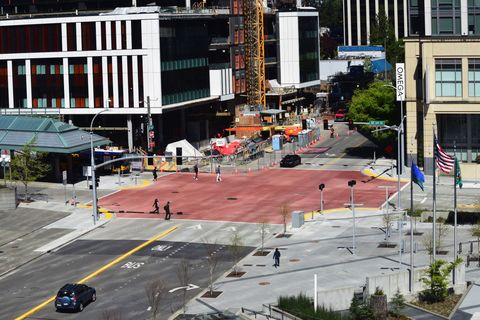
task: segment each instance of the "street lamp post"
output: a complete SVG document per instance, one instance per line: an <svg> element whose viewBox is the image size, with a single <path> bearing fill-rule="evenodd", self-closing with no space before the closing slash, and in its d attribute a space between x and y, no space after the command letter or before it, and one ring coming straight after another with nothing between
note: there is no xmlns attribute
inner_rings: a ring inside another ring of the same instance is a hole
<svg viewBox="0 0 480 320"><path fill-rule="evenodd" d="M351 189L350 198L350 203L353 216L353 236L352 243L353 241L353 246L352 250L354 256L355 255L356 249L356 221L355 212L354 193L354 188L353 188L356 184L356 180L350 180L349 182L348 180L348 185Z"/></svg>
<svg viewBox="0 0 480 320"><path fill-rule="evenodd" d="M90 141L91 163L91 171L92 193L93 220L94 225L96 224L98 217L98 212L97 195L95 175L95 162L94 158L93 137L93 124L96 117L100 114L108 111L108 109L105 109L101 111L95 114L95 115L91 121L90 128Z"/></svg>

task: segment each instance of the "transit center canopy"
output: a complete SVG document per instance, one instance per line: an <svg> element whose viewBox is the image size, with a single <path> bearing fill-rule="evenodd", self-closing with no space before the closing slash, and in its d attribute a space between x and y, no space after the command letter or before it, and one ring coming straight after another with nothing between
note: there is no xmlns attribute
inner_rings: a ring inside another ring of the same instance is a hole
<svg viewBox="0 0 480 320"><path fill-rule="evenodd" d="M90 149L90 133L81 130L77 127L57 120L52 118L28 116L0 115L0 149L11 150L20 150L27 143L35 142L35 150L43 152L70 154ZM94 147L103 145L110 144L111 140L93 133L92 138Z"/></svg>

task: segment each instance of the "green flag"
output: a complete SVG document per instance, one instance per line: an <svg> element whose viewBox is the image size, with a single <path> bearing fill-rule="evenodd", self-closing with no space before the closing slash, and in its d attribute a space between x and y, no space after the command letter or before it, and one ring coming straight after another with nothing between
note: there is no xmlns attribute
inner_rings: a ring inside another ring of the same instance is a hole
<svg viewBox="0 0 480 320"><path fill-rule="evenodd" d="M458 184L459 188L461 188L463 187L463 183L462 181L460 165L458 160L455 156L455 180L457 186Z"/></svg>

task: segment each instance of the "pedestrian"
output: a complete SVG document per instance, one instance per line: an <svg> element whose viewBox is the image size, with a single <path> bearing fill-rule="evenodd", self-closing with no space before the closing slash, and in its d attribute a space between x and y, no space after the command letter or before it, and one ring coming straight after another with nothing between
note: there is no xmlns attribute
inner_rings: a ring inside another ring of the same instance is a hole
<svg viewBox="0 0 480 320"><path fill-rule="evenodd" d="M165 206L164 205L165 215L165 220L170 220L171 215L170 210L170 203L168 200Z"/></svg>
<svg viewBox="0 0 480 320"><path fill-rule="evenodd" d="M198 175L199 171L198 164L195 164L193 168L194 169L195 177L194 175L194 180L198 180Z"/></svg>
<svg viewBox="0 0 480 320"><path fill-rule="evenodd" d="M330 127L330 138L334 138L334 135L335 131L333 127L334 126Z"/></svg>
<svg viewBox="0 0 480 320"><path fill-rule="evenodd" d="M154 201L153 205L154 211L152 213L160 214L159 213L159 202L157 197Z"/></svg>
<svg viewBox="0 0 480 320"><path fill-rule="evenodd" d="M220 166L219 164L216 168L215 173L216 171L216 182L218 182L222 181L221 176L221 171Z"/></svg>
<svg viewBox="0 0 480 320"><path fill-rule="evenodd" d="M153 181L157 181L157 169L155 165L154 168L152 172L153 176Z"/></svg>
<svg viewBox="0 0 480 320"><path fill-rule="evenodd" d="M281 255L278 249L279 248L276 248L273 255L274 263L275 268L276 268L280 266L280 257Z"/></svg>

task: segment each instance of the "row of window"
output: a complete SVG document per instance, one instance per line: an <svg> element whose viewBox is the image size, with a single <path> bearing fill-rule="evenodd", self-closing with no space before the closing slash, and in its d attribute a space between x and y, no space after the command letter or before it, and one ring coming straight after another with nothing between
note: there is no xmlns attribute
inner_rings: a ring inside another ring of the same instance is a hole
<svg viewBox="0 0 480 320"><path fill-rule="evenodd" d="M96 29L97 25L93 22L82 22L80 30L77 30L76 23L67 23L67 38L62 40L61 23L38 25L0 26L0 54L13 53L46 52L55 52L62 51L62 41L66 41L68 51L77 51L77 31L81 32L81 38L82 50L98 50L96 43L96 37L97 31L101 36L101 46L104 51L107 47L107 32L106 23L110 24L111 34L109 46L113 49L126 49L127 45L127 38L126 21L120 21L120 30L116 30L117 26L116 21L108 22L102 21L100 24L100 30ZM141 38L141 20L132 20L131 24L132 46L133 50L142 48ZM117 33L121 38L121 43L119 48L117 48Z"/></svg>
<svg viewBox="0 0 480 320"><path fill-rule="evenodd" d="M175 60L169 61L163 61L161 64L161 70L164 71L169 71L195 68L204 67L208 65L208 58L194 58L190 59Z"/></svg>
<svg viewBox="0 0 480 320"><path fill-rule="evenodd" d="M64 98L50 98L52 99L44 98L33 98L32 101L32 108L65 108L65 102ZM70 108L86 108L89 104L89 98L70 98ZM28 106L26 97L20 101L24 109Z"/></svg>
<svg viewBox="0 0 480 320"><path fill-rule="evenodd" d="M87 64L82 64L80 65L69 65L69 74L87 74ZM48 73L46 72L47 68L46 65L33 65L31 71L33 75L45 75ZM50 75L63 74L63 65L50 65ZM18 65L17 69L18 75L26 75L26 65Z"/></svg>
<svg viewBox="0 0 480 320"><path fill-rule="evenodd" d="M162 104L165 105L183 102L206 97L210 96L209 89L196 89L198 90L193 90L176 93L172 94L164 95L162 97Z"/></svg>
<svg viewBox="0 0 480 320"><path fill-rule="evenodd" d="M435 95L441 97L462 97L462 63L461 59L437 59L435 62ZM468 95L471 97L480 97L480 59L468 59Z"/></svg>

